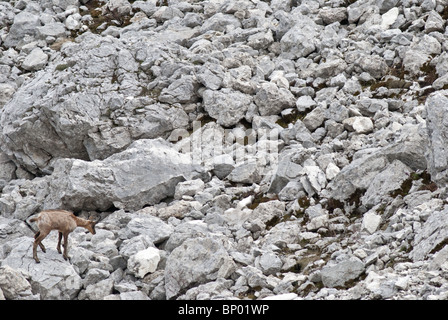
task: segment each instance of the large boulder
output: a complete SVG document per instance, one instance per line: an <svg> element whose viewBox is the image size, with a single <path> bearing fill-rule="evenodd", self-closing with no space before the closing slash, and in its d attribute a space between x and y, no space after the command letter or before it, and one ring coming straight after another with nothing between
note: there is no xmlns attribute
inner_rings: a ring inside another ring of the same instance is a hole
<svg viewBox="0 0 448 320"><path fill-rule="evenodd" d="M169 256L166 263L165 274L165 286L167 299L171 299L181 294L191 287L212 281L218 278L227 278L235 271L235 264L227 251L226 244L227 240L211 237L199 237L184 241L181 245L174 249Z"/></svg>
<svg viewBox="0 0 448 320"><path fill-rule="evenodd" d="M74 210L106 210L113 206L133 210L141 209L146 205L153 205L165 198L174 196L176 186L179 182L202 176L202 168L192 164L191 157L179 153L172 148L170 144L161 139L143 139L135 142L124 151L116 154L102 161L98 160L91 162L74 159L68 159L58 160L55 164L55 168L50 180L50 192L44 203L45 208L56 208L61 207Z"/></svg>
<svg viewBox="0 0 448 320"><path fill-rule="evenodd" d="M39 248L39 254L46 257L41 259L41 263L37 264L32 257L32 247L34 239L26 236L15 239L1 248L0 253L1 266L4 268L10 268L16 270L23 270L27 273L33 294L40 294L40 299L51 300L67 300L74 299L82 288L82 280L70 262L63 259L62 255L56 251L56 237L53 240L46 238L47 253L42 253ZM15 275L21 284L19 288L13 289L18 295L28 290L28 286L23 278L15 272ZM47 245L50 241L52 245Z"/></svg>
<svg viewBox="0 0 448 320"><path fill-rule="evenodd" d="M5 47L12 47L18 45L20 41L24 39L26 35L33 36L36 34L37 29L41 24L38 15L26 11L22 11L14 17L14 21L4 42Z"/></svg>
<svg viewBox="0 0 448 320"><path fill-rule="evenodd" d="M10 299L10 300L31 295L31 284L27 280L25 276L19 271L12 268L7 265L0 267L0 289L3 293L6 299Z"/></svg>
<svg viewBox="0 0 448 320"><path fill-rule="evenodd" d="M448 212L447 208L442 210L433 212L428 218L416 235L414 239L414 245L410 255L413 261L421 261L428 257L428 254L435 253L444 248L448 240Z"/></svg>
<svg viewBox="0 0 448 320"><path fill-rule="evenodd" d="M297 22L294 26L287 31L283 36L280 41L281 51L281 57L288 59L294 59L307 56L311 53L316 50L316 46L318 43L317 37L320 31L318 25L310 18L307 16L301 15L295 18Z"/></svg>
<svg viewBox="0 0 448 320"><path fill-rule="evenodd" d="M139 139L166 138L175 128L187 128L189 123L188 115L179 105L173 106L174 102L195 101L194 82L185 81L193 77L173 75L171 66L181 67L175 64L182 58L177 54L167 53L172 47L180 48L172 42L168 44L149 38L137 38L132 47L113 37L101 37L87 32L79 42L66 42L61 49L61 54L54 59L49 59L41 49L35 48L25 59L23 68L34 70L42 67L51 60L46 68L37 73L20 87L0 111L1 145L6 154L18 164L34 174L51 173L53 160L61 158L72 158L86 160L104 159L113 154L122 151L134 141ZM157 88L158 80L153 81L149 88L148 84L155 78L146 76L154 64L161 64L167 59L160 73L161 83ZM183 101L184 90L190 90L191 97ZM169 105L156 100L160 95Z"/></svg>
<svg viewBox="0 0 448 320"><path fill-rule="evenodd" d="M427 144L427 136L425 131L420 125L404 125L399 140L388 146L364 151L357 154L353 161L342 169L328 185L325 192L328 197L343 201L351 197L355 192L370 189L369 193L362 199L364 203L372 204L378 197L385 194L401 185L408 173L415 171L426 169L426 161L425 157ZM395 175L393 182L389 185L386 179L391 172ZM372 187L372 181L383 186L384 191L376 190L377 187ZM377 178L376 178L379 173L383 173ZM399 159L399 163L394 161ZM381 172L388 168L384 173Z"/></svg>
<svg viewBox="0 0 448 320"><path fill-rule="evenodd" d="M321 274L322 282L325 287L334 288L340 288L344 287L348 285L350 281L357 279L360 275L364 273L365 269L365 264L357 258L352 258L340 262L334 263L329 263L322 268Z"/></svg>

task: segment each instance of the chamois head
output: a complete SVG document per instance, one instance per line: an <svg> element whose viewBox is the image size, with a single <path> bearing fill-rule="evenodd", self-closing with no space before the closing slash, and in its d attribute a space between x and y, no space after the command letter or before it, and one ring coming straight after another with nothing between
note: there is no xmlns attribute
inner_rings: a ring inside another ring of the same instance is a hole
<svg viewBox="0 0 448 320"><path fill-rule="evenodd" d="M87 225L86 223L85 227L90 233L95 234L96 234L95 227L95 226L98 221L96 221L92 220L89 216L89 220L87 220Z"/></svg>
<svg viewBox="0 0 448 320"><path fill-rule="evenodd" d="M96 222L89 220L89 221L85 228L91 233L94 234L96 234L95 227Z"/></svg>

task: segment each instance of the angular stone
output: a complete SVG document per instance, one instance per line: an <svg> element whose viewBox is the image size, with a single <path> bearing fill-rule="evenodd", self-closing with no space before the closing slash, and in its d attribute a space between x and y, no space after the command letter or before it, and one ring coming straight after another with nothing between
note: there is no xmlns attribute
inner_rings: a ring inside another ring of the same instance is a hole
<svg viewBox="0 0 448 320"><path fill-rule="evenodd" d="M160 258L159 249L151 247L144 250L138 252L130 257L127 263L128 270L134 273L137 277L142 278L147 274L156 271Z"/></svg>
<svg viewBox="0 0 448 320"><path fill-rule="evenodd" d="M322 282L325 287L332 288L343 288L350 281L356 280L365 270L365 265L360 260L357 259L353 260L346 260L338 263L334 265L327 265L322 268L321 272Z"/></svg>
<svg viewBox="0 0 448 320"><path fill-rule="evenodd" d="M246 184L259 183L261 180L262 176L261 176L258 164L254 161L250 161L236 166L232 171L227 177L227 179L233 182L240 183L248 183Z"/></svg>
<svg viewBox="0 0 448 320"><path fill-rule="evenodd" d="M276 84L270 82L268 83L263 83L260 89L257 93L254 99L255 104L258 106L260 114L263 116L279 114L282 110L293 107L296 101L292 93L288 90L283 88L279 88Z"/></svg>
<svg viewBox="0 0 448 320"><path fill-rule="evenodd" d="M199 179L189 181L181 182L176 186L174 197L176 199L181 199L183 195L188 196L193 196L200 192L204 190L204 183L203 181Z"/></svg>
<svg viewBox="0 0 448 320"><path fill-rule="evenodd" d="M414 262L423 260L431 253L435 253L444 248L448 240L448 209L443 209L445 210L432 212L420 230L419 230L414 239L414 245L410 255Z"/></svg>
<svg viewBox="0 0 448 320"><path fill-rule="evenodd" d="M237 124L242 119L243 119L253 99L248 95L228 88L224 88L218 91L210 90L204 90L203 97L204 108L211 117L216 119L218 124L228 127Z"/></svg>
<svg viewBox="0 0 448 320"><path fill-rule="evenodd" d="M322 9L319 11L319 15L322 19L325 24L331 24L335 22L340 22L348 18L347 9L348 8L342 7L338 8L326 8Z"/></svg>
<svg viewBox="0 0 448 320"><path fill-rule="evenodd" d="M313 107L316 106L316 102L309 96L305 95L298 98L296 102L296 106L299 112L304 112Z"/></svg>
<svg viewBox="0 0 448 320"><path fill-rule="evenodd" d="M362 222L362 228L366 230L371 234L373 234L378 228L381 222L381 216L377 215L375 212L369 211L364 214Z"/></svg>
<svg viewBox="0 0 448 320"><path fill-rule="evenodd" d="M358 116L356 116L343 120L344 127L349 131L353 131L359 134L363 134L370 133L373 129L373 123L370 119L370 118Z"/></svg>
<svg viewBox="0 0 448 320"><path fill-rule="evenodd" d="M281 52L281 56L290 59L295 59L308 56L311 53L316 50L317 34L319 28L313 20L307 16L301 16L296 18L297 23L288 31L283 36L280 41Z"/></svg>
<svg viewBox="0 0 448 320"><path fill-rule="evenodd" d="M197 91L197 84L195 78L191 76L182 76L181 78L172 82L167 88L163 89L159 97L159 101L170 104L179 103L191 103L197 101L196 89Z"/></svg>
<svg viewBox="0 0 448 320"><path fill-rule="evenodd" d="M200 176L201 168L193 164L191 158L187 155L179 153L167 143L161 139L149 140L143 139L135 142L125 151L116 154L102 161L98 160L91 162L69 159L56 161L50 188L50 193L46 200L46 207L62 207L74 210L80 209L91 210L106 210L113 205L120 207L138 210L146 205L155 204L164 198L174 196L175 188L177 183ZM65 188L62 197L59 191L61 187Z"/></svg>
<svg viewBox="0 0 448 320"><path fill-rule="evenodd" d="M44 40L48 37L52 37L56 38L65 36L66 31L65 26L63 23L59 22L53 22L55 23L50 23L43 26L37 28L37 37Z"/></svg>
<svg viewBox="0 0 448 320"><path fill-rule="evenodd" d="M435 10L431 10L429 14L426 21L425 26L425 31L426 33L435 32L444 32L445 28L445 22L443 18Z"/></svg>
<svg viewBox="0 0 448 320"><path fill-rule="evenodd" d="M225 242L212 237L199 237L184 241L181 245L174 249L168 257L165 270L165 286L167 299L171 299L176 297L187 289L192 285L198 285L221 278L227 278L233 273L235 266L233 260L226 250Z"/></svg>
<svg viewBox="0 0 448 320"><path fill-rule="evenodd" d="M47 253L39 252L41 262L37 265L32 256L32 246L34 239L30 237L20 237L5 245L10 249L6 249L3 245L3 249L9 252L6 257L2 257L2 267L8 266L14 269L19 269L28 270L29 280L34 292L40 294L40 299L57 300L67 300L74 299L78 294L82 287L82 280L69 261L64 260L60 254L56 250L56 241L52 241L51 246L47 244ZM46 240L48 243L48 236Z"/></svg>
<svg viewBox="0 0 448 320"><path fill-rule="evenodd" d="M19 12L14 18L14 22L10 28L9 32L3 44L7 47L13 47L15 46L28 35L34 36L38 27L40 26L39 16L26 11Z"/></svg>
<svg viewBox="0 0 448 320"><path fill-rule="evenodd" d="M379 203L391 193L396 190L400 190L402 188L402 184L409 178L412 171L413 170L399 160L395 160L382 171L373 178L363 197L361 199L363 204L370 208Z"/></svg>
<svg viewBox="0 0 448 320"><path fill-rule="evenodd" d="M0 267L0 289L3 293L6 299L13 300L19 299L19 298L31 295L31 285L20 271L16 270L12 268L7 265Z"/></svg>
<svg viewBox="0 0 448 320"><path fill-rule="evenodd" d="M47 63L48 61L48 55L41 50L43 49L38 48L34 48L28 55L24 60L22 64L22 67L27 70L34 71L42 69Z"/></svg>

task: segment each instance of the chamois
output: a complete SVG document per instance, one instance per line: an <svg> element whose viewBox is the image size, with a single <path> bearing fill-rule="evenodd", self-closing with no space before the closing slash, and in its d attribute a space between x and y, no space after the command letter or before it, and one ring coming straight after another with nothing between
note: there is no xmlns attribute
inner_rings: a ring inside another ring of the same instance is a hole
<svg viewBox="0 0 448 320"><path fill-rule="evenodd" d="M40 212L38 216L30 219L29 222L36 222L38 230L34 237L35 239L33 245L33 257L37 264L40 262L37 256L37 246L39 245L44 253L47 251L41 241L53 230L59 230L59 237L57 247L58 253L61 253L61 244L62 236L64 236L64 250L63 257L66 261L68 257L67 253L68 249L68 235L78 226L85 228L93 234L96 234L95 227L96 222L77 217L72 212L64 210L46 210Z"/></svg>

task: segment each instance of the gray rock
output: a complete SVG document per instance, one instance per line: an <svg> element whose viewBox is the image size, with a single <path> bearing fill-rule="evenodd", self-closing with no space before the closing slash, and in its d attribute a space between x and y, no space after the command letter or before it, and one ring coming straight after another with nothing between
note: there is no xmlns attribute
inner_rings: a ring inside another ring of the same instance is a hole
<svg viewBox="0 0 448 320"><path fill-rule="evenodd" d="M369 151L371 152L362 153L349 164L342 169L339 173L328 185L325 191L329 196L339 200L347 199L349 195L353 195L356 191L366 190L370 185L375 176L386 168L389 164L395 160L399 160L414 171L426 169L426 161L425 156L427 141L426 135L418 125L410 125L405 127L400 139L389 146Z"/></svg>
<svg viewBox="0 0 448 320"><path fill-rule="evenodd" d="M339 75L342 72L347 68L347 64L346 63L343 59L339 58L330 58L332 59L327 59L327 61L323 63L321 63L312 71L314 71L316 76L319 77L326 79L327 78Z"/></svg>
<svg viewBox="0 0 448 320"><path fill-rule="evenodd" d="M160 218L148 215L143 213L131 218L124 229L119 232L122 238L129 239L139 235L150 237L144 240L149 240L153 243L158 244L164 241L169 238L173 231L173 227L163 222Z"/></svg>
<svg viewBox="0 0 448 320"><path fill-rule="evenodd" d="M15 92L16 91L12 85L10 84L4 83L0 83L0 108L2 108L11 98Z"/></svg>
<svg viewBox="0 0 448 320"><path fill-rule="evenodd" d="M381 222L381 216L376 214L374 211L377 211L372 209L364 214L363 216L362 225L362 229L363 229L367 230L370 234L373 234L378 229Z"/></svg>
<svg viewBox="0 0 448 320"><path fill-rule="evenodd" d="M252 35L248 37L248 41L247 44L253 48L258 50L259 49L267 49L274 41L273 35L271 30L266 31L268 32L260 32Z"/></svg>
<svg viewBox="0 0 448 320"><path fill-rule="evenodd" d="M221 299L228 297L233 297L232 291L227 290L231 288L233 281L220 278L215 281L204 284L193 288L188 290L182 297L182 299L189 300L200 300Z"/></svg>
<svg viewBox="0 0 448 320"><path fill-rule="evenodd" d="M0 245L19 237L26 236L32 236L33 233L27 226L24 222L18 219L11 219L0 216Z"/></svg>
<svg viewBox="0 0 448 320"><path fill-rule="evenodd" d="M335 22L340 22L348 18L347 9L343 7L339 8L326 8L322 9L319 11L319 15L322 19L325 24L331 24Z"/></svg>
<svg viewBox="0 0 448 320"><path fill-rule="evenodd" d="M306 178L306 179L301 178L301 181L305 189L309 195L315 194L313 193L315 192L319 192L324 188L325 188L327 182L325 173L317 166L312 165L308 165L303 167L303 173L305 174Z"/></svg>
<svg viewBox="0 0 448 320"><path fill-rule="evenodd" d="M7 265L0 267L0 288L5 298L10 300L14 300L25 297L31 295L31 284L27 280L25 276L19 271L12 268Z"/></svg>
<svg viewBox="0 0 448 320"><path fill-rule="evenodd" d="M404 69L412 75L415 76L421 73L421 67L426 63L427 63L430 58L430 56L426 53L416 50L411 49L406 51L405 56L403 60L403 63Z"/></svg>
<svg viewBox="0 0 448 320"><path fill-rule="evenodd" d="M74 299L82 287L82 280L69 261L64 260L60 254L56 250L56 239L50 245L46 244L47 248L47 253L40 252L41 258L40 264L37 264L32 257L32 246L34 239L30 237L20 237L3 246L3 252L8 252L8 255L2 257L2 267L8 266L13 269L22 269L28 271L29 279L33 292L40 294L40 299L57 300L65 300Z"/></svg>
<svg viewBox="0 0 448 320"><path fill-rule="evenodd" d="M280 132L280 135L287 145L293 140L294 140L302 144L306 148L315 147L315 140L311 134L311 133L306 127L304 123L299 119L293 124L293 126L286 129Z"/></svg>
<svg viewBox="0 0 448 320"><path fill-rule="evenodd" d="M236 28L241 27L241 23L235 16L218 12L203 23L200 29L200 33L205 33L212 30L215 31L225 32L228 28Z"/></svg>
<svg viewBox="0 0 448 320"><path fill-rule="evenodd" d="M259 166L256 161L250 161L239 164L235 167L226 178L230 181L238 183L243 183L247 184L258 183L261 181L262 177Z"/></svg>
<svg viewBox="0 0 448 320"><path fill-rule="evenodd" d="M382 14L388 11L394 7L395 7L398 2L398 0L381 0L378 2L379 10L380 8L380 13Z"/></svg>
<svg viewBox="0 0 448 320"><path fill-rule="evenodd" d="M31 172L50 171L49 162L54 158L71 158L87 160L104 159L113 154L122 151L133 141L139 139L165 137L174 129L187 127L189 123L188 115L181 107L163 104L154 100L164 88L168 87L163 96L167 99L182 99L195 100L194 96L184 97L177 95L176 87L183 92L184 86L176 81L177 77L170 77L179 68L179 79L185 71L176 62L164 64L163 73L158 74L160 79L149 78L146 74L155 63L161 64L161 58L173 44L164 44L151 38L127 48L120 40L86 33L80 43L68 42L60 49L64 52L65 60L59 56L50 66L21 86L11 100L1 110L2 144L7 154ZM194 84L193 78L186 77L184 83ZM157 87L158 81L165 81L163 86ZM175 82L171 88L171 82Z"/></svg>
<svg viewBox="0 0 448 320"><path fill-rule="evenodd" d="M47 64L48 60L48 55L43 52L41 48L34 48L24 60L22 64L22 67L26 70L28 70L33 71L42 69Z"/></svg>
<svg viewBox="0 0 448 320"><path fill-rule="evenodd" d="M156 271L160 258L159 250L151 247L144 250L139 251L134 255L129 258L127 265L128 270L134 273L136 277L143 278L147 274Z"/></svg>
<svg viewBox="0 0 448 320"><path fill-rule="evenodd" d="M395 160L382 171L375 176L372 180L364 195L361 199L363 204L370 208L379 203L391 193L396 190L399 190L405 180L409 179L412 169L407 166L400 161L399 160Z"/></svg>
<svg viewBox="0 0 448 320"><path fill-rule="evenodd" d="M62 207L71 209L100 210L106 210L113 205L120 207L137 210L148 204L155 204L164 198L173 196L177 183L190 179L199 177L202 170L193 164L189 156L178 153L167 143L159 138L155 140L139 140L132 144L127 150L112 156L102 161L89 162L80 160L60 160L55 163L55 167L50 184L50 193L45 202L45 207ZM63 185L65 189L64 196L60 195L58 190Z"/></svg>
<svg viewBox="0 0 448 320"><path fill-rule="evenodd" d="M329 192L329 196L338 200L343 200L347 198L358 190L366 190L374 177L388 165L388 161L386 157L378 154L376 154L353 160L350 164L344 167L340 172L328 185L327 189Z"/></svg>
<svg viewBox="0 0 448 320"><path fill-rule="evenodd" d="M49 23L37 28L36 35L37 38L45 40L47 37L51 37L56 38L65 36L66 31L65 24L64 24L60 22L56 22L52 23Z"/></svg>
<svg viewBox="0 0 448 320"><path fill-rule="evenodd" d="M141 291L131 291L129 292L124 292L120 293L120 300L151 300L146 294Z"/></svg>
<svg viewBox="0 0 448 320"><path fill-rule="evenodd" d="M283 264L280 258L275 253L271 252L267 252L260 255L260 256L255 259L255 265L266 275L275 274L280 271L281 268Z"/></svg>
<svg viewBox="0 0 448 320"><path fill-rule="evenodd" d="M296 106L299 112L304 112L313 107L316 106L316 102L309 96L305 95L298 98L296 102Z"/></svg>
<svg viewBox="0 0 448 320"><path fill-rule="evenodd" d="M14 17L14 21L4 42L4 45L9 48L9 47L13 47L17 45L24 39L26 35L35 36L37 28L41 25L40 23L39 16L26 11L22 11Z"/></svg>
<svg viewBox="0 0 448 320"><path fill-rule="evenodd" d="M218 91L205 90L203 94L203 100L204 108L211 117L216 119L218 124L227 127L237 124L242 119L243 119L249 107L252 102L252 98L248 95L228 88L224 88Z"/></svg>
<svg viewBox="0 0 448 320"><path fill-rule="evenodd" d="M429 141L428 156L427 155L428 165L428 170L433 181L440 185L444 184L448 180L447 171L448 164L446 146L446 128L445 124L447 120L445 120L446 116L446 102L448 102L448 92L444 90L431 94L426 101L425 106L427 114L427 129Z"/></svg>
<svg viewBox="0 0 448 320"><path fill-rule="evenodd" d="M187 75L188 76L183 76L179 79L172 82L167 88L163 89L158 99L162 102L170 104L179 103L191 103L196 101L197 99L196 91L198 86L195 78L191 76Z"/></svg>
<svg viewBox="0 0 448 320"><path fill-rule="evenodd" d="M176 186L175 191L174 198L177 199L181 199L183 195L188 196L193 196L200 192L204 190L204 185L205 185L203 181L199 179L194 180L182 182L181 182Z"/></svg>
<svg viewBox="0 0 448 320"><path fill-rule="evenodd" d="M275 84L270 82L268 83L263 83L260 89L255 96L254 101L258 108L261 116L263 116L279 114L282 110L293 107L296 102L294 97L290 91L284 88L280 88Z"/></svg>
<svg viewBox="0 0 448 320"><path fill-rule="evenodd" d="M431 253L435 253L442 249L446 243L448 239L448 227L447 229L448 222L447 209L443 209L445 210L432 212L422 227L416 235L414 239L414 245L412 250L409 256L415 261L419 261L423 260Z"/></svg>
<svg viewBox="0 0 448 320"><path fill-rule="evenodd" d="M184 223L177 226L174 230L172 234L167 241L165 247L165 251L172 252L176 248L180 246L185 240L192 238L206 237L210 232L207 226L207 224L202 221L192 221Z"/></svg>
<svg viewBox="0 0 448 320"><path fill-rule="evenodd" d="M347 260L331 265L328 264L322 268L321 272L322 282L325 287L332 288L343 288L350 281L356 280L365 270L365 265L358 259L354 259L352 260Z"/></svg>
<svg viewBox="0 0 448 320"><path fill-rule="evenodd" d="M220 179L223 179L227 177L232 171L235 167L234 161L232 156L227 154L222 154L224 155L220 155L213 158L213 174Z"/></svg>
<svg viewBox="0 0 448 320"><path fill-rule="evenodd" d="M297 23L288 31L284 34L280 41L281 53L281 57L289 59L295 59L303 57L307 57L311 53L316 50L316 46L318 42L317 37L319 29L315 22L311 18L307 16L300 15L299 17L295 17Z"/></svg>
<svg viewBox="0 0 448 320"><path fill-rule="evenodd" d="M425 25L425 32L429 33L432 32L443 32L445 28L445 23L440 14L433 10L429 12Z"/></svg>
<svg viewBox="0 0 448 320"><path fill-rule="evenodd" d="M185 240L179 247L174 249L167 259L165 271L165 286L167 299L172 299L181 294L194 285L203 284L221 278L228 278L235 269L235 265L226 248L227 245L219 239L213 238L203 237Z"/></svg>
<svg viewBox="0 0 448 320"><path fill-rule="evenodd" d="M384 59L377 55L371 55L367 56L363 56L356 61L356 65L360 67L362 71L368 72L372 77L378 79L385 75L388 70L388 67Z"/></svg>
<svg viewBox="0 0 448 320"><path fill-rule="evenodd" d="M220 89L223 82L224 76L224 68L218 64L207 63L198 71L197 76L198 81L207 88L212 90L216 90Z"/></svg>
<svg viewBox="0 0 448 320"><path fill-rule="evenodd" d="M108 278L100 281L96 283L91 284L86 287L85 292L86 298L90 300L102 300L107 296L112 293L114 282L114 280Z"/></svg>
<svg viewBox="0 0 448 320"><path fill-rule="evenodd" d="M316 129L322 125L325 119L325 113L323 109L319 107L315 108L311 111L311 112L307 114L303 120L303 122L308 130L312 131L311 132L316 130Z"/></svg>

